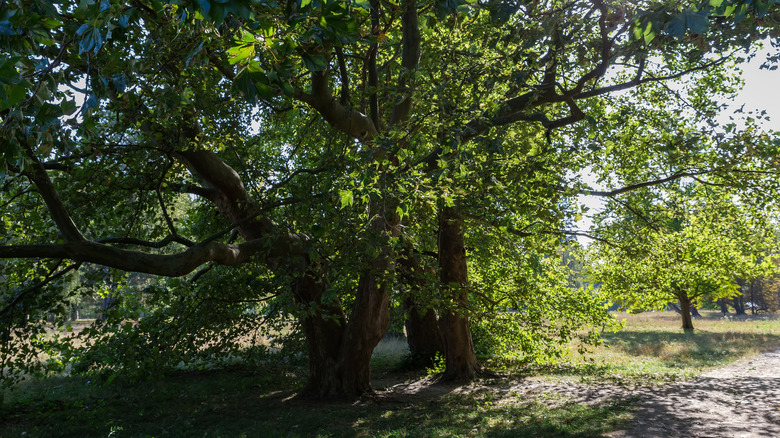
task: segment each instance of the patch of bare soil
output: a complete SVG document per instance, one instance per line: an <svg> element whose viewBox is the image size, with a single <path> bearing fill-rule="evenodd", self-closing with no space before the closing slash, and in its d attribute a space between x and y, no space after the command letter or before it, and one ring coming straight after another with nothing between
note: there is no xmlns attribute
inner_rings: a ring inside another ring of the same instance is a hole
<svg viewBox="0 0 780 438"><path fill-rule="evenodd" d="M496 385L488 385L483 382L466 385L432 383L424 380L400 383L388 381L375 381L375 387L386 388L380 392L382 398L403 402L437 398L449 394L473 394L488 391L508 402L542 399L549 404L573 402L577 403L598 404L632 400L636 414L625 430L612 432L608 436L612 438L653 438L686 437L737 438L780 438L780 349L703 374L698 378L661 386L647 387L628 387L609 385L590 385L576 382L558 383L532 378L509 381L500 379Z"/></svg>

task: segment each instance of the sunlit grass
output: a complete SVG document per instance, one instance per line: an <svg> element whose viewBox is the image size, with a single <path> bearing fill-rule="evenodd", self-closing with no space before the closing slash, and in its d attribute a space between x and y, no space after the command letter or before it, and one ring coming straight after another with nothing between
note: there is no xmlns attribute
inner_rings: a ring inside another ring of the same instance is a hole
<svg viewBox="0 0 780 438"><path fill-rule="evenodd" d="M580 373L586 378L597 377L620 381L627 380L632 383L638 383L671 380L693 376L710 369L722 366L742 358L750 357L780 347L780 320L777 315L751 315L740 317L724 317L718 312L702 312L703 317L695 320L693 333L683 333L679 315L674 312L647 312L638 315L618 314L617 318L626 320L626 327L618 332L604 335L605 345L594 348L584 354L576 353L576 347L568 360L573 372Z"/></svg>

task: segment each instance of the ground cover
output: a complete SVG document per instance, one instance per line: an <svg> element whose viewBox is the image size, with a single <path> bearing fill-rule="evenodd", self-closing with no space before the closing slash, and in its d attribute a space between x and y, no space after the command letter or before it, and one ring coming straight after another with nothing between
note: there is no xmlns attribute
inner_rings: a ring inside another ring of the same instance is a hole
<svg viewBox="0 0 780 438"><path fill-rule="evenodd" d="M124 437L201 436L213 437L268 436L307 437L346 436L351 437L520 436L549 436L570 437L609 436L617 430L631 430L631 424L641 420L641 400L648 390L636 388L688 377L780 346L780 321L772 315L725 319L714 313L705 313L694 334L682 334L676 313L650 313L628 316L625 330L606 336L607 345L583 355L574 354L562 364L551 366L507 366L502 377L486 379L469 385L430 384L425 371L399 371L404 352L401 340L384 341L374 356L374 384L379 396L354 402L322 403L296 396L306 379L304 366L270 362L260 368L235 368L196 372L182 372L152 381L131 382L118 379L108 386L91 377L62 377L27 383L7 395L0 411L0 437L49 437L53 436Z"/></svg>
<svg viewBox="0 0 780 438"><path fill-rule="evenodd" d="M604 345L591 349L584 354L578 354L575 344L570 359L559 372L575 374L585 379L605 379L618 383L652 383L689 378L711 369L724 366L740 359L752 357L764 352L772 351L780 345L780 315L764 314L735 316L713 311L701 311L702 317L694 320L696 329L692 334L681 330L680 316L674 312L647 312L635 315L615 314L617 318L626 320L625 328L615 333L604 334Z"/></svg>

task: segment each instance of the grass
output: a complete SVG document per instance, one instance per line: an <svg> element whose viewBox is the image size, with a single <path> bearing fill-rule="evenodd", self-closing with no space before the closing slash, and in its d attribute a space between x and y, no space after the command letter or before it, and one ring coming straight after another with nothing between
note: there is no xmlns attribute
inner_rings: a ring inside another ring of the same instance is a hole
<svg viewBox="0 0 780 438"><path fill-rule="evenodd" d="M305 379L305 370L269 362L263 369L234 368L199 372L179 372L162 380L134 383L119 380L105 387L84 377L55 378L28 383L6 396L6 403L0 407L0 437L190 437L438 437L596 437L621 427L632 415L632 401L605 402L600 404L576 403L557 393L532 398L484 384L459 393L448 387L429 392L386 399L368 399L353 403L315 402L295 397ZM762 317L728 321L711 312L695 322L697 330L692 334L682 333L676 313L648 313L629 317L625 330L606 336L607 344L585 355L573 354L567 364L541 369L515 369L548 379L574 375L584 379L631 383L658 382L684 377L780 346L780 319ZM389 339L382 342L373 357L374 376L399 378L395 370L408 353L402 340Z"/></svg>
<svg viewBox="0 0 780 438"><path fill-rule="evenodd" d="M722 366L742 358L749 357L780 347L780 318L776 315L750 315L724 318L719 312L703 311L702 318L694 320L694 333L683 332L679 315L673 312L649 312L636 315L618 314L617 318L626 319L626 327L621 331L604 335L605 345L593 349L585 354L572 353L568 366L561 367L568 372L581 375L586 379L601 378L623 383L653 383L691 377L710 369Z"/></svg>
<svg viewBox="0 0 780 438"><path fill-rule="evenodd" d="M23 396L18 396L14 403L0 412L0 437L109 437L165 437L169 436L230 437L433 437L456 436L489 437L535 437L542 436L575 437L601 436L629 417L628 403L608 404L598 406L523 400L518 394L496 399L490 391L467 394L450 394L406 400L364 401L356 403L324 403L297 399L294 395L301 376L289 374L280 378L272 373L234 369L197 373L180 373L169 377L163 382L151 382L140 385L119 384L106 387L97 386L83 378L56 379L28 385Z"/></svg>

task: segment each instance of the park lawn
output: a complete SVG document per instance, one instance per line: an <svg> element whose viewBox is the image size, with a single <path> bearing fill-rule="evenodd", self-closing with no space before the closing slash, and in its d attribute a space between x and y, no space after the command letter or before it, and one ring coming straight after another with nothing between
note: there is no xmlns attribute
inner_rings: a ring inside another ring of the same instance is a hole
<svg viewBox="0 0 780 438"><path fill-rule="evenodd" d="M625 328L618 332L604 334L604 345L590 349L586 354L580 354L574 347L567 364L559 366L560 374L576 374L587 380L606 379L615 383L656 383L692 377L708 370L726 365L737 360L750 357L780 348L780 314L763 314L725 317L718 311L701 311L702 318L694 319L694 333L686 333L682 330L680 316L674 312L647 312L635 315L616 314L617 319L626 319Z"/></svg>
<svg viewBox="0 0 780 438"><path fill-rule="evenodd" d="M105 386L86 377L63 377L28 383L5 397L5 404L0 407L0 437L148 437L183 436L228 437L278 436L283 437L425 437L448 436L491 437L596 437L619 428L632 417L631 399L591 405L571 401L555 394L530 399L517 393L494 390L493 385L500 386L502 379L491 379L472 386L469 391L456 391L446 388L412 396L381 397L353 402L317 402L295 396L305 380L305 368L269 362L263 369L235 368L196 372L180 372L158 380L133 383L118 379ZM508 375L536 379L578 379L594 383L659 383L684 377L780 346L780 321L775 316L725 320L715 313L706 313L704 319L695 321L697 330L692 334L682 333L675 313L646 313L627 317L626 329L605 336L607 344L584 355L575 353L563 364L547 367L509 366ZM381 346L375 355L375 375L384 381L422 378L426 373L406 374L393 371L404 352L397 342Z"/></svg>

